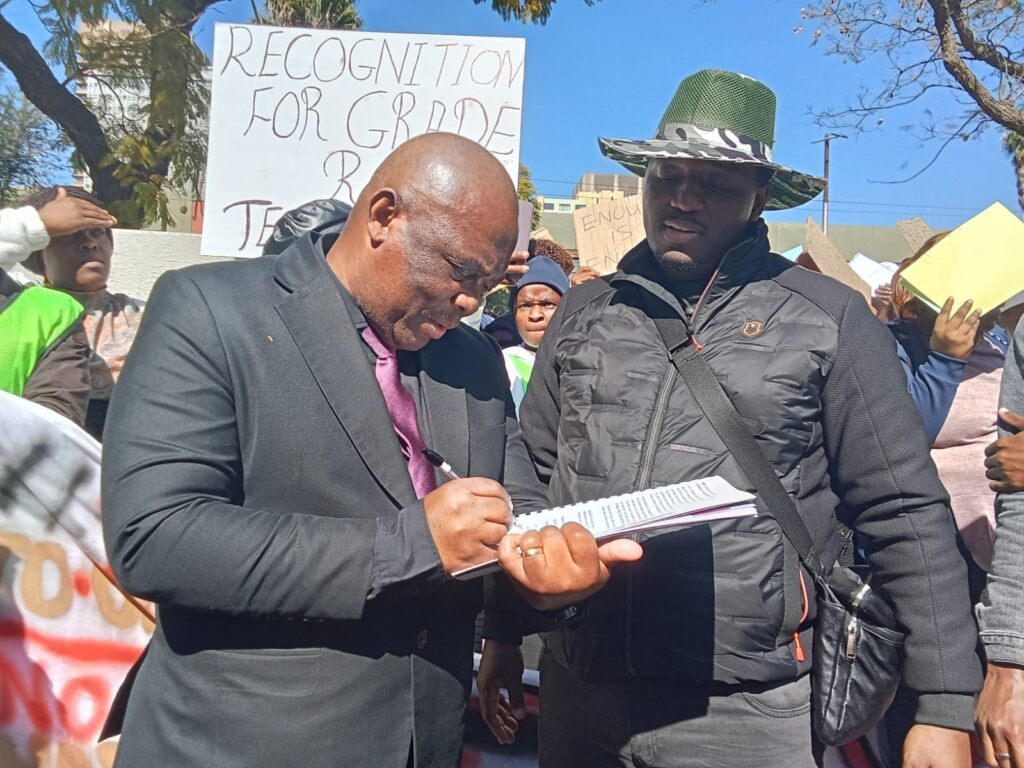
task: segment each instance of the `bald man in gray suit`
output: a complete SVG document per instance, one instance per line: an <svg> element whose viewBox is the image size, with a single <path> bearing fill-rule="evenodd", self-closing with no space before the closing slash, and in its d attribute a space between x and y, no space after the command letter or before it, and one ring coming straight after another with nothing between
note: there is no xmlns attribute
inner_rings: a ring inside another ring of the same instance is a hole
<svg viewBox="0 0 1024 768"><path fill-rule="evenodd" d="M482 604L481 581L454 581L449 574L493 557L501 542L504 564L521 557L505 538L512 513L545 505L515 420L499 349L491 339L460 324L503 275L516 239L517 209L514 187L502 166L478 145L451 135L436 134L408 141L384 162L358 200L341 235L308 235L277 256L190 268L165 275L156 286L108 416L103 474L104 527L111 564L124 587L158 604L159 624L128 701L117 767L286 768L456 766L461 747L461 721L471 681L473 621ZM602 587L612 563L639 556L631 541L601 548L579 527L545 539L545 557L509 569L518 590L535 609L559 609ZM423 446L440 452L465 479L448 481L421 462Z"/></svg>

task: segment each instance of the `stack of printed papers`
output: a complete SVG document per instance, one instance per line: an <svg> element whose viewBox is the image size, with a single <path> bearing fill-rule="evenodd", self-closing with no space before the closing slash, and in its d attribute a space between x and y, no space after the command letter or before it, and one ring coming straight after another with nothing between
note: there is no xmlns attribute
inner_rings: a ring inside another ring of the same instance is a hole
<svg viewBox="0 0 1024 768"><path fill-rule="evenodd" d="M591 532L599 542L606 541L642 531L675 528L726 519L757 515L754 495L737 489L720 476L706 478L559 507L517 516L509 533L519 533L551 526L559 528L571 522L578 523ZM472 578L498 569L497 560L492 560L455 573L456 579Z"/></svg>

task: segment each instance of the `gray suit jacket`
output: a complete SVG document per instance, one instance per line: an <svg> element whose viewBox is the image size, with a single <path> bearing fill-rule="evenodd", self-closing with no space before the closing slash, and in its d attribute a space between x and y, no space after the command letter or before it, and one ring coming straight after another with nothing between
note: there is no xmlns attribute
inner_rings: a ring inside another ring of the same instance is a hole
<svg viewBox="0 0 1024 768"><path fill-rule="evenodd" d="M104 531L114 573L130 592L157 602L160 622L129 699L117 766L207 766L248 768L364 766L405 768L413 742L417 766L455 766L461 745L461 722L470 680L474 618L481 606L481 583L446 581L439 566L412 579L384 579L390 585L368 600L375 574L375 542L402 519L409 549L433 546L374 373L323 254L323 244L308 236L278 256L195 267L167 274L158 281L110 407L103 468ZM419 386L427 405L426 441L465 474L499 479L523 509L544 503L514 417L500 353L492 339L462 326L420 351Z"/></svg>

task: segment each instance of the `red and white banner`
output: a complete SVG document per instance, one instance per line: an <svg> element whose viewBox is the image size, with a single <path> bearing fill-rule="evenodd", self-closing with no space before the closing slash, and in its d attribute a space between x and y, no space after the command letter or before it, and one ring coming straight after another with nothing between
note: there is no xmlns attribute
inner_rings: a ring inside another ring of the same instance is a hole
<svg viewBox="0 0 1024 768"><path fill-rule="evenodd" d="M153 629L152 623L116 589L100 568L106 566L99 517L99 444L70 422L47 409L5 393L0 393L0 534L0 766L7 768L107 767L113 764L114 744L96 745L113 698L128 670L140 655Z"/></svg>

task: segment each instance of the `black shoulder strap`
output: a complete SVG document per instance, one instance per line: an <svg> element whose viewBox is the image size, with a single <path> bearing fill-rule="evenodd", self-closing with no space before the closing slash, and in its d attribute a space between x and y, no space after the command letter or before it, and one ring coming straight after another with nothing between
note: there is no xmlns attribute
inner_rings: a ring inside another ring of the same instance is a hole
<svg viewBox="0 0 1024 768"><path fill-rule="evenodd" d="M652 317L680 375L709 422L769 508L785 535L793 545L805 566L819 581L832 570L823 563L810 534L789 494L783 486L776 473L724 392L710 367L690 338L686 324L680 317Z"/></svg>
<svg viewBox="0 0 1024 768"><path fill-rule="evenodd" d="M612 276L608 275L584 282L571 288L565 295L560 306L564 307L563 314L571 314L589 303L606 294L615 292L615 288L610 285L609 281Z"/></svg>

